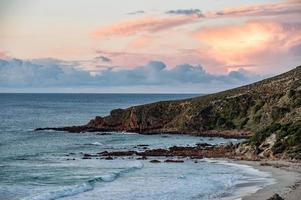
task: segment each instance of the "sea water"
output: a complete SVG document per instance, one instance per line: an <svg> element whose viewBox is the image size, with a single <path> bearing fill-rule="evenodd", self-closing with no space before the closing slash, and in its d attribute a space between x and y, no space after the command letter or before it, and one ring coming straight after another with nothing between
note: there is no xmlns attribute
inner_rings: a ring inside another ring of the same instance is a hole
<svg viewBox="0 0 301 200"><path fill-rule="evenodd" d="M204 142L214 144L218 144L231 142L235 144L239 140L232 139L197 137L181 135L148 135L112 133L105 135L97 133L88 133L80 134L50 131L43 131L35 132L34 129L40 127L54 127L85 124L97 115L105 116L113 109L165 100L188 98L197 95L189 94L54 94L0 94L0 200L21 199L52 200L56 199L119 200L130 200L139 199L147 200L170 199L174 200L199 199L219 199L224 198L235 199L252 192L272 182L271 175L257 170L248 166L234 164L219 160L203 159L196 161L184 158L184 163L164 163L164 158L157 158L162 163L151 163L147 160L138 160L134 158L117 158L113 160L94 159L82 159L84 153L97 153L103 151L138 150L144 149L136 145L149 145L148 148L167 148L175 145L180 146L190 146Z"/></svg>

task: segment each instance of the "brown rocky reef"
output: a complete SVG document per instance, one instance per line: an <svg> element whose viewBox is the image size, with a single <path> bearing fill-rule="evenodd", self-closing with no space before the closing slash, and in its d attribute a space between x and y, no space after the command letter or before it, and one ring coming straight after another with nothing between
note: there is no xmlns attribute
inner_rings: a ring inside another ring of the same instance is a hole
<svg viewBox="0 0 301 200"><path fill-rule="evenodd" d="M163 162L169 162L180 163L184 161L179 159L174 159L175 157L182 158L200 159L207 158L223 158L242 159L246 159L240 156L236 156L235 151L236 145L231 144L229 145L213 145L205 143L200 143L194 146L173 146L166 149L159 148L157 149L149 149L141 151L130 150L118 151L113 151L111 152L105 151L94 154L84 153L82 159L100 158L103 159L113 159L117 157L129 157L133 158L134 157L139 160L147 160L148 158L161 157L168 157L168 159Z"/></svg>
<svg viewBox="0 0 301 200"><path fill-rule="evenodd" d="M276 123L293 123L301 119L301 65L289 72L248 85L218 93L188 99L172 101L165 101L132 107L125 109L116 109L111 111L110 115L103 117L98 116L93 119L86 125L78 126L55 128L40 128L35 130L47 130L47 129L72 132L118 131L138 132L144 134L166 133L189 134L207 136L217 136L241 138L248 137L259 131Z"/></svg>
<svg viewBox="0 0 301 200"><path fill-rule="evenodd" d="M138 156L142 156L143 158L152 157L159 157L163 156L168 157L174 157L176 156L181 157L185 157L201 159L205 157L210 158L222 158L220 157L234 158L235 155L234 152L235 145L212 145L204 143L200 143L202 144L197 144L196 146L190 147L174 146L167 149L150 149L143 151L118 151L108 152L106 151L98 153L97 156L106 157L117 157ZM174 161L166 160L166 162L172 162Z"/></svg>

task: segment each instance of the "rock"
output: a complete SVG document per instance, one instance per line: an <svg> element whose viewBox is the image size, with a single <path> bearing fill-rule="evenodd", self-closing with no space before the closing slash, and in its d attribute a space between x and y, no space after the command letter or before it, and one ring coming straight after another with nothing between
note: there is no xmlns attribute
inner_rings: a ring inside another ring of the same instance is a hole
<svg viewBox="0 0 301 200"><path fill-rule="evenodd" d="M98 155L103 156L115 156L119 157L124 156L132 156L138 154L136 151L121 151L111 152L106 151L98 153Z"/></svg>
<svg viewBox="0 0 301 200"><path fill-rule="evenodd" d="M138 152L137 155L146 156L167 156L169 155L169 151L165 149L150 149L152 150L147 150L143 152Z"/></svg>
<svg viewBox="0 0 301 200"><path fill-rule="evenodd" d="M182 163L185 161L181 160L172 160L168 159L163 162L170 163Z"/></svg>
<svg viewBox="0 0 301 200"><path fill-rule="evenodd" d="M204 147L212 147L213 145L206 143L197 143L196 146L199 147L203 148Z"/></svg>
<svg viewBox="0 0 301 200"><path fill-rule="evenodd" d="M81 159L92 159L90 158L97 156L95 155L85 153L84 155L83 153L83 158Z"/></svg>
<svg viewBox="0 0 301 200"><path fill-rule="evenodd" d="M120 117L120 114L121 116L124 112L124 109L115 109L111 111L110 114L112 117Z"/></svg>
<svg viewBox="0 0 301 200"><path fill-rule="evenodd" d="M154 163L160 163L162 161L156 160L152 160L149 162Z"/></svg>
<svg viewBox="0 0 301 200"><path fill-rule="evenodd" d="M201 159L204 157L216 158L221 157L229 157L229 158L233 157L233 148L230 148L226 146L220 145L222 146L210 146L208 149L208 146L200 147L201 146L187 147L175 146L171 147L168 149L151 149L140 152L134 151L118 151L110 152L106 151L98 153L96 154L99 156L108 156L121 157L136 156L140 156L143 158L151 156L154 157L164 156L168 157L175 156L188 157L197 159Z"/></svg>
<svg viewBox="0 0 301 200"><path fill-rule="evenodd" d="M90 122L85 126L90 127L97 127L103 124L104 121L102 117L98 116L97 115L94 119L90 120Z"/></svg>
<svg viewBox="0 0 301 200"><path fill-rule="evenodd" d="M276 141L276 134L272 134L264 140L264 143L263 141L259 147L258 147L260 152L262 152L257 155L261 158L274 158L274 157L273 153L272 148Z"/></svg>
<svg viewBox="0 0 301 200"><path fill-rule="evenodd" d="M275 194L270 198L266 200L285 200L283 198L276 193L277 194Z"/></svg>

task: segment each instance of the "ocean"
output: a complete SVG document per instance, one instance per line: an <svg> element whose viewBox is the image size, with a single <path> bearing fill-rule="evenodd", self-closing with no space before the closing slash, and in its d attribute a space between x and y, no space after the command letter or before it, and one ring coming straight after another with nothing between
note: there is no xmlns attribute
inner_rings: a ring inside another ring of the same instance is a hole
<svg viewBox="0 0 301 200"><path fill-rule="evenodd" d="M62 199L113 200L152 200L223 199L238 199L242 196L255 191L273 182L271 174L259 171L249 166L235 164L220 160L202 159L197 162L189 159L184 159L185 163L151 163L147 160L138 160L134 158L117 158L113 160L94 159L82 159L84 153L95 153L105 151L130 150L141 150L137 145L149 145L149 148L165 148L173 146L190 146L204 142L213 144L230 143L240 142L234 139L213 138L163 134L155 135L123 134L118 132L105 135L94 133L86 133L80 134L50 131L32 131L37 127L54 127L85 124L97 115L106 116L112 109L121 108L158 101L187 98L196 96L196 94L0 94L0 200L7 200L25 199L48 200Z"/></svg>

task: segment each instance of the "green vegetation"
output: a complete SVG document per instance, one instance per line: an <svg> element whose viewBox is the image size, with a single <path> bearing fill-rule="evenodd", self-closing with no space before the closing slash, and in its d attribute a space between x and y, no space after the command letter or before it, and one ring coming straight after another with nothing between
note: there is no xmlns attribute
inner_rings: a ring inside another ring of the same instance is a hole
<svg viewBox="0 0 301 200"><path fill-rule="evenodd" d="M262 144L267 137L274 133L276 134L276 140L272 148L272 151L274 155L283 155L287 157L292 158L301 159L301 120L298 121L284 124L276 123L275 123L261 131L257 132L254 136L249 139L250 144L255 146L257 148Z"/></svg>
<svg viewBox="0 0 301 200"><path fill-rule="evenodd" d="M301 159L301 121L298 121L298 122L286 124L281 126L281 128L277 133L276 137L276 141L272 149L272 150L275 155L280 154L285 154L289 157L299 159Z"/></svg>

